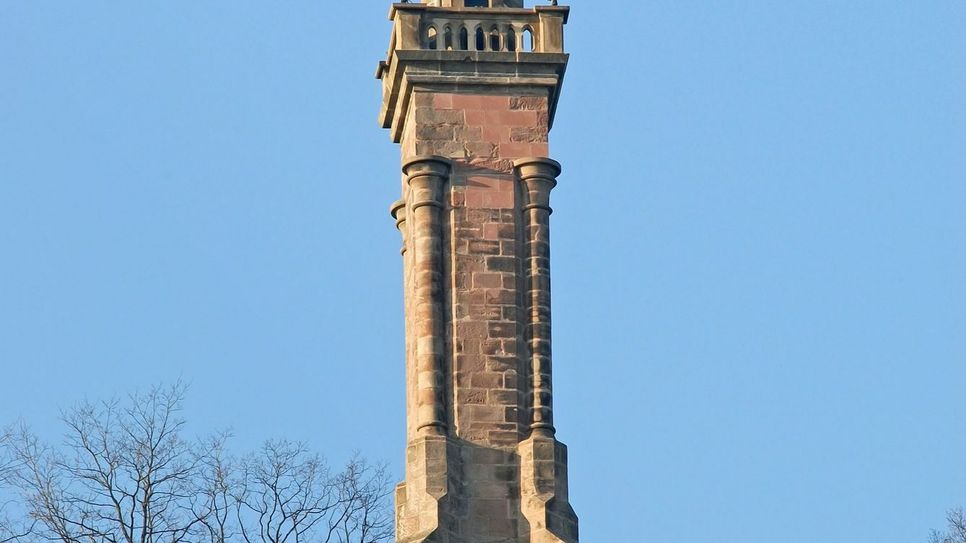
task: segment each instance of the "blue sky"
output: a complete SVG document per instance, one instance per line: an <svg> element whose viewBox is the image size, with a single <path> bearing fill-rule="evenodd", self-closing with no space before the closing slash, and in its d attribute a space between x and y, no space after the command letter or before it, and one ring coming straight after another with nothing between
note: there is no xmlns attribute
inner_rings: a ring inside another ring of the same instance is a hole
<svg viewBox="0 0 966 543"><path fill-rule="evenodd" d="M950 506L966 504L966 75L966 4L959 1L575 1L566 43L573 56L550 146L566 170L554 195L555 378L559 437L571 446L572 501L581 517L583 541L903 543L923 541ZM398 236L386 211L398 192L398 151L375 122L381 91L372 74L390 35L386 2L72 1L2 0L0 9L0 420L28 419L44 435L58 436L57 410L83 398L101 398L181 377L193 385L186 409L197 431L233 427L239 449L277 435L305 440L337 461L358 449L401 470L404 441L401 298Z"/></svg>

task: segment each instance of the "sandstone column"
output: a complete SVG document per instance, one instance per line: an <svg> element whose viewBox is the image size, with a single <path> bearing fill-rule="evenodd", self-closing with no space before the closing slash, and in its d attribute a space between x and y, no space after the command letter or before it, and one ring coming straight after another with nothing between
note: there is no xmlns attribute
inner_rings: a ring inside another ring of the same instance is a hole
<svg viewBox="0 0 966 543"><path fill-rule="evenodd" d="M548 158L524 158L514 162L515 172L522 185L526 251L526 311L527 319L525 336L529 346L532 397L530 427L537 434L550 436L554 434L552 406L552 368L550 272L550 193L557 183L556 178L561 170L560 164Z"/></svg>
<svg viewBox="0 0 966 543"><path fill-rule="evenodd" d="M416 360L416 376L417 432L421 435L443 435L446 430L446 410L444 394L443 279L441 214L443 209L443 189L451 169L450 161L442 157L424 156L410 159L402 166L409 188L409 201L407 206L412 212L411 222L413 246L412 264L415 270L413 296Z"/></svg>

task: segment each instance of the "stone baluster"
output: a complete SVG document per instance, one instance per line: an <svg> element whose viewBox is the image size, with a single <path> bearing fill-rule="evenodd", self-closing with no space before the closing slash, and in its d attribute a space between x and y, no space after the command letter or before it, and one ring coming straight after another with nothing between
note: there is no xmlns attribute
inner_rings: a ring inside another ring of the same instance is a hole
<svg viewBox="0 0 966 543"><path fill-rule="evenodd" d="M485 39L484 41L484 49L479 49L478 34L477 29L482 27L479 21L469 20L466 23L468 31L469 40L468 41L468 51L480 51L485 50Z"/></svg>
<svg viewBox="0 0 966 543"><path fill-rule="evenodd" d="M444 330L443 315L444 307L441 216L443 209L443 190L451 170L451 162L444 157L422 156L405 161L403 168L409 187L409 208L411 216L407 217L408 227L412 229L411 260L415 269L412 306L416 309L414 323L416 344L417 416L417 432L421 435L441 435L446 433L446 408L444 398Z"/></svg>
<svg viewBox="0 0 966 543"><path fill-rule="evenodd" d="M507 34L508 38L512 36L514 47L513 52L520 52L520 35L516 26L517 25L510 24L507 28Z"/></svg>
<svg viewBox="0 0 966 543"><path fill-rule="evenodd" d="M556 178L561 172L560 164L548 158L526 158L513 162L516 173L522 185L525 243L526 313L527 320L525 338L529 344L532 401L531 406L531 429L535 434L550 436L554 434L552 407L552 378L550 256L550 192L557 184Z"/></svg>

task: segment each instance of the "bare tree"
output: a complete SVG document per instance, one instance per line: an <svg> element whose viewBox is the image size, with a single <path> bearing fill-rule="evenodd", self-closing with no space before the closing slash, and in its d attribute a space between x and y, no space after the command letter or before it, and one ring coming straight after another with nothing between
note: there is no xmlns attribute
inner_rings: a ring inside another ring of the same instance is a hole
<svg viewBox="0 0 966 543"><path fill-rule="evenodd" d="M143 395L134 395L125 407L116 401L83 404L62 414L68 431L63 449L55 449L42 443L25 428L14 441L13 450L20 467L16 480L31 516L38 521L37 538L68 543L80 542L99 543L177 543L194 539L200 523L190 506L201 456L193 445L180 437L185 423L179 415L184 387L178 385L168 388L156 388Z"/></svg>
<svg viewBox="0 0 966 543"><path fill-rule="evenodd" d="M966 509L959 508L951 510L947 513L948 528L948 532L938 532L934 531L931 535L931 543L966 543Z"/></svg>
<svg viewBox="0 0 966 543"><path fill-rule="evenodd" d="M388 480L384 468L371 466L359 458L352 459L341 473L332 474L320 456L309 453L303 444L279 441L266 443L261 452L246 459L241 465L243 471L241 490L235 497L237 521L244 543L297 543L304 542L373 543L390 540L392 534L392 518L387 514Z"/></svg>
<svg viewBox="0 0 966 543"><path fill-rule="evenodd" d="M62 414L68 431L62 447L50 447L25 428L7 438L11 462L6 472L33 527L16 533L9 528L0 543L32 543L42 541L71 543L291 543L331 541L342 543L382 543L392 538L391 521L387 501L390 486L384 470L354 458L343 471L332 473L320 456L309 454L305 447L283 441L267 443L259 453L238 461L226 453L227 433L194 442L184 439L185 421L180 412L186 388L181 384L131 396L123 405L117 401L83 404Z"/></svg>

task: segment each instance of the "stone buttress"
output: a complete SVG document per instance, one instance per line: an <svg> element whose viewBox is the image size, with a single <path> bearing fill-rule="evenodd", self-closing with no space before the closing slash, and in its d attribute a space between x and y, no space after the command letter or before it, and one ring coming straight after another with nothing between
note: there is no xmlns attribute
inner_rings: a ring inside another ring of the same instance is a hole
<svg viewBox="0 0 966 543"><path fill-rule="evenodd" d="M548 137L568 57L563 48L563 28L569 13L568 7L548 6L525 9L520 0L440 0L424 4L393 4L389 15L394 24L388 57L377 69L385 94L379 119L402 150L402 197L391 208L403 241L406 342L407 432L406 480L396 490L398 543L577 543L577 519L567 497L567 448L555 438L552 402L550 292L550 196L561 167L548 157Z"/></svg>

